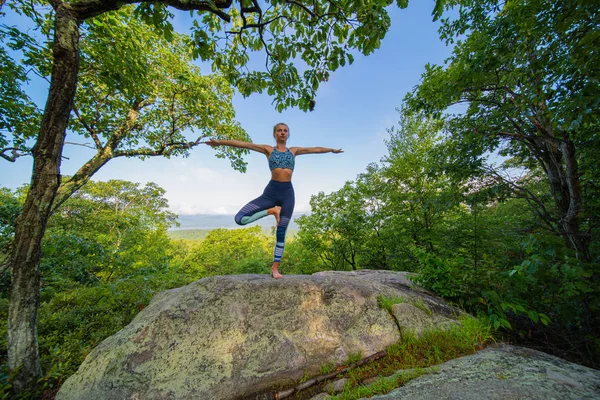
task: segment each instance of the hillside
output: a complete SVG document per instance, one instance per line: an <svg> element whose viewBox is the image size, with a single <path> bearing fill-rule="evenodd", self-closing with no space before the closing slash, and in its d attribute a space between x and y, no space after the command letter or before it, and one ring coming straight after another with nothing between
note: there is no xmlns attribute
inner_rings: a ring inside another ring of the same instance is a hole
<svg viewBox="0 0 600 400"><path fill-rule="evenodd" d="M178 219L179 227L174 227L170 230L196 229L209 230L220 228L227 228L229 229L241 227L234 222L234 215L224 215L202 214L194 214L192 215L179 215ZM253 223L251 226L258 225L269 231L271 227L275 226L275 220L271 217L267 217ZM290 230L298 230L298 226L295 221L295 219L303 215L303 213L294 213L288 228Z"/></svg>

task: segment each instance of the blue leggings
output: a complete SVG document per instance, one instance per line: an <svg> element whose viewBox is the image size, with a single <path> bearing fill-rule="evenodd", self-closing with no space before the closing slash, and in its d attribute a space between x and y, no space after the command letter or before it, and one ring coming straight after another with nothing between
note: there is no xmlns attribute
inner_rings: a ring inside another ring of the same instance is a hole
<svg viewBox="0 0 600 400"><path fill-rule="evenodd" d="M278 262L281 260L284 250L285 234L292 215L295 204L295 196L293 187L291 182L282 182L271 180L266 187L262 195L246 204L235 216L236 223L240 225L245 225L257 220L267 215L267 209L277 206L281 206L280 216L280 220L276 230L276 244L274 252L274 262Z"/></svg>

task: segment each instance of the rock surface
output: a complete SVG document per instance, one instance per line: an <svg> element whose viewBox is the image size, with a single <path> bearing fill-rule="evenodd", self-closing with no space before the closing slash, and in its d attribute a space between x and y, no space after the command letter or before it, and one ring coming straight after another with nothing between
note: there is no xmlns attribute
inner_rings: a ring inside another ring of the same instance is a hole
<svg viewBox="0 0 600 400"><path fill-rule="evenodd" d="M600 371L592 369L534 350L506 345L493 348L488 348L472 355L455 359L440 365L438 371L415 379L385 395L373 396L370 400L390 400L409 399L414 400L447 399L476 400L551 400L600 399Z"/></svg>
<svg viewBox="0 0 600 400"><path fill-rule="evenodd" d="M315 396L311 397L310 400L325 400L331 397L329 394L325 393L320 393Z"/></svg>
<svg viewBox="0 0 600 400"><path fill-rule="evenodd" d="M320 366L330 363L341 364L352 354L360 353L366 357L384 349L401 338L398 327L389 313L378 306L377 298L381 295L420 299L435 313L451 318L456 312L440 300L417 288L413 288L405 273L400 272L363 270L355 272L323 272L308 276L286 276L279 281L265 275L242 275L205 278L186 286L161 293L124 329L104 341L93 350L76 373L65 382L57 396L56 400L77 399L233 399L252 394L277 385L291 385L306 375L319 375Z"/></svg>
<svg viewBox="0 0 600 400"><path fill-rule="evenodd" d="M392 314L397 322L402 334L406 331L409 331L417 337L421 337L426 330L442 330L458 323L456 319L449 318L439 314L433 313L428 307L427 310L431 312L427 312L409 303L401 303L392 305Z"/></svg>
<svg viewBox="0 0 600 400"><path fill-rule="evenodd" d="M343 391L346 383L348 381L346 378L342 378L329 383L323 388L324 391L328 393L338 393Z"/></svg>

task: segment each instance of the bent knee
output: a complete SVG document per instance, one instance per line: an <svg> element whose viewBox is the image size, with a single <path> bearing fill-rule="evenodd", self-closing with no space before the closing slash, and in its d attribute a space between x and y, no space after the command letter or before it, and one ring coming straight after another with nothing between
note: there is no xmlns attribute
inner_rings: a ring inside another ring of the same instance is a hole
<svg viewBox="0 0 600 400"><path fill-rule="evenodd" d="M236 223L236 224L240 225L244 225L244 222L243 224L242 219L244 215L238 214L234 217L234 219Z"/></svg>

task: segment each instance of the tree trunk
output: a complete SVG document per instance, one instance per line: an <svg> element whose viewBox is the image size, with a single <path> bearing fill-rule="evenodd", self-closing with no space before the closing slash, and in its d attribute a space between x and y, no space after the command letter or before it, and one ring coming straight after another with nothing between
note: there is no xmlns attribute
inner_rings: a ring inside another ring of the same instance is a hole
<svg viewBox="0 0 600 400"><path fill-rule="evenodd" d="M109 161L111 160L111 157L100 154L95 156L83 166L79 170L71 179L61 184L57 192L55 200L52 209L53 213L57 209L77 191L86 184L97 171Z"/></svg>
<svg viewBox="0 0 600 400"><path fill-rule="evenodd" d="M50 88L43 118L37 140L32 152L34 161L31 184L21 215L17 218L13 252L11 260L11 289L9 310L8 343L8 361L11 372L14 376L13 387L17 394L35 388L42 375L39 357L37 331L37 315L40 293L40 276L39 265L41 250L41 243L54 199L60 183L60 166L66 131L77 83L79 26L76 19L62 3L55 9L55 35L52 49L54 57Z"/></svg>
<svg viewBox="0 0 600 400"><path fill-rule="evenodd" d="M586 261L591 261L591 255L589 247L591 239L590 235L582 231L579 217L582 207L581 187L574 144L567 138L559 142L551 141L545 141L545 148L541 148L539 159L544 167L556 209L558 220L558 228L566 243L575 250L577 258Z"/></svg>
<svg viewBox="0 0 600 400"><path fill-rule="evenodd" d="M580 221L579 217L582 207L582 195L577 162L574 144L568 139L561 143L560 149L565 161L565 182L567 186L566 191L569 200L568 206L561 215L561 224L564 231L576 252L578 258L584 261L591 261L590 245L591 239L591 235L581 231Z"/></svg>

